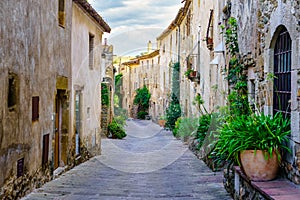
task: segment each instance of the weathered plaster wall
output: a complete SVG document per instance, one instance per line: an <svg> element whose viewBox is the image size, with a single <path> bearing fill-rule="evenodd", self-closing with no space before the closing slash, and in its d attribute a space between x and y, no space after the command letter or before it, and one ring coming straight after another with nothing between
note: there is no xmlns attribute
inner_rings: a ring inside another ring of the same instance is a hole
<svg viewBox="0 0 300 200"><path fill-rule="evenodd" d="M36 186L33 182L42 179L47 176L48 172L41 170L42 160L42 156L43 134L50 134L48 158L50 163L52 152L51 141L53 137L53 124L52 115L54 108L54 102L56 91L56 76L70 77L70 70L71 58L70 54L71 22L71 0L66 0L65 9L66 9L65 28L58 26L57 14L58 8L57 1L43 1L43 2L31 0L25 1L11 0L11 1L0 1L0 14L1 18L0 27L0 57L0 78L2 86L0 90L1 99L0 110L0 128L0 187L4 188L0 191L0 198L7 195L13 199ZM16 105L12 111L9 111L7 104L8 94L8 77L9 73L15 74L17 78L17 100ZM39 96L39 117L38 121L32 122L32 96ZM35 174L36 178L26 182L24 175L17 179L17 162L20 158L24 158L24 173L28 178ZM19 192L8 192L14 189Z"/></svg>
<svg viewBox="0 0 300 200"><path fill-rule="evenodd" d="M101 64L102 42L102 36L103 32L100 28L87 14L82 11L82 9L75 4L73 4L72 14L72 86L73 90L71 103L72 121L73 127L72 125L71 131L74 135L75 131L75 116L74 112L75 102L75 90L80 90L82 95L81 102L82 100L81 115L81 131L80 135L81 141L81 145L85 146L89 150L91 154L100 154L100 145L101 140L100 133L101 100L101 71L102 73ZM94 56L94 60L92 70L89 66L89 34L94 35L94 48L93 52Z"/></svg>

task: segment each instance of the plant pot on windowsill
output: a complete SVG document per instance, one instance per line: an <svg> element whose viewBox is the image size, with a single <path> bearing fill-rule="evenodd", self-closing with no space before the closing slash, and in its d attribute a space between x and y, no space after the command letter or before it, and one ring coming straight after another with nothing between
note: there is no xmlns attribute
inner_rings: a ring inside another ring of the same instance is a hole
<svg viewBox="0 0 300 200"><path fill-rule="evenodd" d="M213 49L213 39L209 37L208 37L206 41L207 47L210 51L211 50Z"/></svg>
<svg viewBox="0 0 300 200"><path fill-rule="evenodd" d="M198 72L196 71L191 71L188 77L191 81L196 82L200 81L199 77L200 77Z"/></svg>

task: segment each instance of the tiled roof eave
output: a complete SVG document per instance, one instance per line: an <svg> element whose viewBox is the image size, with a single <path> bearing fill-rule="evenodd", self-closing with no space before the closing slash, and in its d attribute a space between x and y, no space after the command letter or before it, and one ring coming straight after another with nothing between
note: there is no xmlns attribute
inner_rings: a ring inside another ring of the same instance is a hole
<svg viewBox="0 0 300 200"><path fill-rule="evenodd" d="M97 12L86 0L73 0L73 2L80 6L83 10L89 14L91 18L93 18L98 25L104 29L104 32L110 33L111 29L109 26Z"/></svg>

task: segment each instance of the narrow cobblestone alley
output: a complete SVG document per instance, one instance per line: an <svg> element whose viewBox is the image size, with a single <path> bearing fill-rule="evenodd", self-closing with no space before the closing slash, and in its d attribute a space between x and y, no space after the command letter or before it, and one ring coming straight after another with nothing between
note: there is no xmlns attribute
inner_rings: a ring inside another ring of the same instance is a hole
<svg viewBox="0 0 300 200"><path fill-rule="evenodd" d="M212 172L202 161L197 159L189 149L180 140L176 140L169 131L164 130L160 127L150 121L127 121L128 126L126 127L127 137L123 140L102 139L102 156L95 157L65 173L58 178L46 184L25 197L24 199L32 200L51 199L70 199L74 200L91 199L178 199L201 199L205 200L214 199L222 200L227 199L231 199L225 190L222 183L222 176L221 172Z"/></svg>

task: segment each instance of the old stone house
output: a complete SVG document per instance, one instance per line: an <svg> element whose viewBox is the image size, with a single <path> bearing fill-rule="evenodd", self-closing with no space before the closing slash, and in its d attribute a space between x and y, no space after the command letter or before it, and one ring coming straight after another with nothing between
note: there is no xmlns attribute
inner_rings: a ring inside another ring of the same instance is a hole
<svg viewBox="0 0 300 200"><path fill-rule="evenodd" d="M144 86L145 85L148 89L151 94L150 105L149 110L149 114L152 118L153 119L157 119L163 112L164 102L162 96L160 77L161 75L162 74L158 73L160 71L160 67L159 50L155 50L137 58L139 59L140 64L138 72L140 77L139 88Z"/></svg>
<svg viewBox="0 0 300 200"><path fill-rule="evenodd" d="M84 0L32 1L24 1L12 0L0 2L0 14L1 18L0 27L0 77L1 84L0 95L2 100L0 104L0 198L8 198L15 199L22 196L35 187L39 187L51 178L55 170L60 167L71 167L75 164L76 130L75 104L77 96L77 89L83 89L82 79L76 78L76 70L72 70L73 66L77 68L86 67L86 71L93 70L83 64L85 59L90 61L89 46L92 36L88 33L94 34L94 40L99 44L103 31L109 32L110 28L100 17L95 16ZM89 120L85 117L82 122L85 132L81 137L86 138L84 146L88 147L92 146L95 131L99 131L99 116L97 122ZM82 93L81 96L99 94L100 72L99 58L101 54L94 54L94 73L91 78L95 81L94 86L85 86L87 93ZM92 110L95 102L85 102L85 114L95 114ZM83 25L87 28L77 29L79 24ZM96 112L100 113L100 108L96 108ZM77 35L73 31L78 31ZM84 42L76 44L75 42ZM86 52L81 51L84 48ZM93 87L94 91L90 91Z"/></svg>
<svg viewBox="0 0 300 200"><path fill-rule="evenodd" d="M180 19L181 16L184 9L180 9L177 14L175 18L165 30L156 38L157 42L157 49L159 50L160 78L159 83L160 81L160 90L161 92L160 97L162 97L162 102L161 100L160 105L164 108L161 114L162 118L165 114L166 108L168 107L172 89L172 78L173 68L174 64L180 62L180 54L178 46L179 45L180 31L176 25ZM178 99L181 97L179 95Z"/></svg>
<svg viewBox="0 0 300 200"><path fill-rule="evenodd" d="M227 7L231 8L229 14L237 19L240 53L243 57L243 62L248 70L248 79L249 97L253 102L258 110L265 113L273 115L277 112L281 112L291 119L291 128L290 147L293 153L285 155L285 171L289 179L300 185L300 178L299 174L300 166L300 155L299 114L299 84L300 48L299 39L300 41L300 2L296 0L287 1L283 0L274 1L270 0L264 1L250 0L246 3L235 0L227 2Z"/></svg>
<svg viewBox="0 0 300 200"><path fill-rule="evenodd" d="M113 46L107 44L107 40L105 37L105 41L103 45L103 48L101 56L102 58L102 65L101 65L104 70L101 72L102 76L101 75L102 79L101 86L107 88L108 101L108 105L105 104L102 100L102 95L101 98L101 105L102 103L101 112L101 127L102 131L101 132L104 136L108 135L108 130L107 132L108 124L112 121L114 114L114 104L115 84L115 69L113 65Z"/></svg>
<svg viewBox="0 0 300 200"><path fill-rule="evenodd" d="M135 95L135 91L138 87L138 74L137 70L139 66L139 60L137 59L131 59L131 60L121 63L120 64L120 72L123 76L123 80L122 85L121 92L123 96L122 103L122 108L126 110L127 112L128 117L133 117L132 111L133 107L133 100Z"/></svg>
<svg viewBox="0 0 300 200"><path fill-rule="evenodd" d="M219 24L222 20L222 15L220 15L224 2L220 1L200 1L186 0L183 7L179 10L175 18L163 33L157 37L158 47L160 50L161 70L168 70L169 85L172 86L172 67L168 67L172 63L179 62L180 66L180 102L183 116L191 117L200 115L200 113L193 103L195 96L200 94L204 101L204 105L208 111L214 111L220 106L224 106L226 102L225 95L228 89L224 75L221 73L225 66L224 46L222 42L221 31Z"/></svg>
<svg viewBox="0 0 300 200"><path fill-rule="evenodd" d="M161 80L162 80L160 62L159 50L153 50L152 47L151 41L148 42L148 51L142 55L125 62L121 63L121 71L120 71L123 75L123 82L122 87L123 101L122 105L124 109L126 109L130 117L136 117L137 107L133 104L137 89L141 88L145 85L148 89L151 94L149 113L153 119L157 119L164 111L164 101L162 95L163 94L162 90L165 86Z"/></svg>
<svg viewBox="0 0 300 200"><path fill-rule="evenodd" d="M95 155L100 154L101 141L100 134L101 129L100 124L101 110L101 82L103 79L105 71L105 63L101 63L104 56L103 53L102 36L104 32L110 32L110 28L97 12L91 7L89 3L84 0L73 0L72 15L72 59L71 63L72 69L72 83L71 98L70 103L72 120L71 133L73 133L71 137L74 145L76 157L80 156L84 156L86 149L90 154Z"/></svg>

